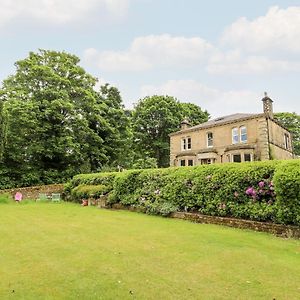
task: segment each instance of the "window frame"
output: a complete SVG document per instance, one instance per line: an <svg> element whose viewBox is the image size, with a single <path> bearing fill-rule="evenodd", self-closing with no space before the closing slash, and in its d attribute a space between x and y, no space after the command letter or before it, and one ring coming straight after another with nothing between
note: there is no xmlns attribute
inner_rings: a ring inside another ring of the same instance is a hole
<svg viewBox="0 0 300 300"><path fill-rule="evenodd" d="M290 148L290 138L289 134L285 133L284 134L284 148L287 150L291 149Z"/></svg>
<svg viewBox="0 0 300 300"><path fill-rule="evenodd" d="M232 154L232 162L239 163L243 162L242 161L242 157L241 153L235 153L237 154ZM239 157L240 159L240 161L235 161L235 157Z"/></svg>
<svg viewBox="0 0 300 300"><path fill-rule="evenodd" d="M207 147L209 148L213 147L213 133L211 132L207 132L206 136L207 138ZM211 135L211 137L208 136ZM211 146L210 144L211 141Z"/></svg>
<svg viewBox="0 0 300 300"><path fill-rule="evenodd" d="M239 129L238 127L234 127L233 129L232 127L232 144L236 144L239 143ZM233 133L236 132L236 134ZM236 137L236 141L235 139Z"/></svg>
<svg viewBox="0 0 300 300"><path fill-rule="evenodd" d="M240 142L243 143L247 143L248 138L247 127L245 125L241 125L239 129L240 129ZM241 138L244 136L246 136L246 139L244 140ZM242 133L242 130L245 129L245 133Z"/></svg>
<svg viewBox="0 0 300 300"><path fill-rule="evenodd" d="M186 140L187 138L187 150L191 150L192 146L192 141L191 137L187 137Z"/></svg>
<svg viewBox="0 0 300 300"><path fill-rule="evenodd" d="M181 151L184 151L191 150L192 146L192 141L191 137L185 137L181 138Z"/></svg>
<svg viewBox="0 0 300 300"><path fill-rule="evenodd" d="M251 153L243 153L244 162L251 162L252 161L252 157ZM245 157L247 155L249 155L250 160L246 160Z"/></svg>
<svg viewBox="0 0 300 300"><path fill-rule="evenodd" d="M181 150L184 151L186 150L186 140L187 139L183 138L181 140Z"/></svg>

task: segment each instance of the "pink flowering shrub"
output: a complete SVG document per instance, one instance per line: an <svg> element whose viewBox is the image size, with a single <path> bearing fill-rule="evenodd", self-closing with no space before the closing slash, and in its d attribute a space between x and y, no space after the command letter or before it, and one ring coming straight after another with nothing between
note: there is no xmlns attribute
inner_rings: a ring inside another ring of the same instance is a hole
<svg viewBox="0 0 300 300"><path fill-rule="evenodd" d="M257 186L252 186L247 188L245 192L245 194L251 198L253 202L259 201L263 202L264 201L268 203L270 205L274 203L275 202L276 194L275 194L273 182L269 180L262 180L258 182Z"/></svg>
<svg viewBox="0 0 300 300"><path fill-rule="evenodd" d="M288 161L272 161L232 164L220 164L186 167L144 170L133 170L116 173L78 175L72 183L72 189L81 184L102 184L109 187L107 190L109 203L117 203L138 208L148 213L166 215L177 210L181 211L198 212L206 215L231 217L262 221L269 221L279 223L300 225L300 160L292 160Z"/></svg>

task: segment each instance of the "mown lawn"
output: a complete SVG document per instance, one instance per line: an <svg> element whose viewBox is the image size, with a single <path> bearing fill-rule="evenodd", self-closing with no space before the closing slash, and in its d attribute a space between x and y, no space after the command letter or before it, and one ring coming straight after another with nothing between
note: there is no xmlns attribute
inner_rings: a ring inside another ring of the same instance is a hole
<svg viewBox="0 0 300 300"><path fill-rule="evenodd" d="M131 212L102 210L94 207L83 207L73 204L29 203L31 204L0 204L0 299L279 299L300 299L300 241L283 239L266 234L229 228L220 226L195 224L185 221L145 215Z"/></svg>

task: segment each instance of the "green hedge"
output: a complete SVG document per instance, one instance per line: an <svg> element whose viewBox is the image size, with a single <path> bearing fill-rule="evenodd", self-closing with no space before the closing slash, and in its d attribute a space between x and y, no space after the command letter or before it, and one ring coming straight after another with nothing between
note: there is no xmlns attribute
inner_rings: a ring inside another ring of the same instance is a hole
<svg viewBox="0 0 300 300"><path fill-rule="evenodd" d="M134 170L117 173L106 173L82 175L75 176L67 188L70 194L80 186L85 185L104 185L110 203L121 203L125 205L136 207L148 213L167 215L174 211L196 211L207 215L231 217L288 224L300 224L300 160L292 160L290 161L268 161L264 162L219 164L202 166L159 169Z"/></svg>
<svg viewBox="0 0 300 300"><path fill-rule="evenodd" d="M278 206L277 219L282 223L292 223L300 225L300 160L295 160L291 161L287 161L282 163L278 169L274 176L274 184L276 193L276 197Z"/></svg>
<svg viewBox="0 0 300 300"><path fill-rule="evenodd" d="M77 202L81 202L82 199L86 199L91 197L96 198L102 195L108 194L111 190L112 192L115 176L119 173L113 172L109 173L102 173L86 174L82 174L74 176L72 180L65 185L65 190L64 192L65 196L65 200Z"/></svg>

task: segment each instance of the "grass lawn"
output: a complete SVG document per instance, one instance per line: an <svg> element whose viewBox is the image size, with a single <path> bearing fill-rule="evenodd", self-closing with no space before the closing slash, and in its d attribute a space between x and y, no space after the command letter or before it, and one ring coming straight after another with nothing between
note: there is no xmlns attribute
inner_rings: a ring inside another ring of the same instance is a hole
<svg viewBox="0 0 300 300"><path fill-rule="evenodd" d="M271 235L213 225L196 224L185 221L152 216L124 211L111 211L65 203L58 204L46 203L30 203L28 204L0 204L0 299L279 299L300 299L300 241L277 238Z"/></svg>

